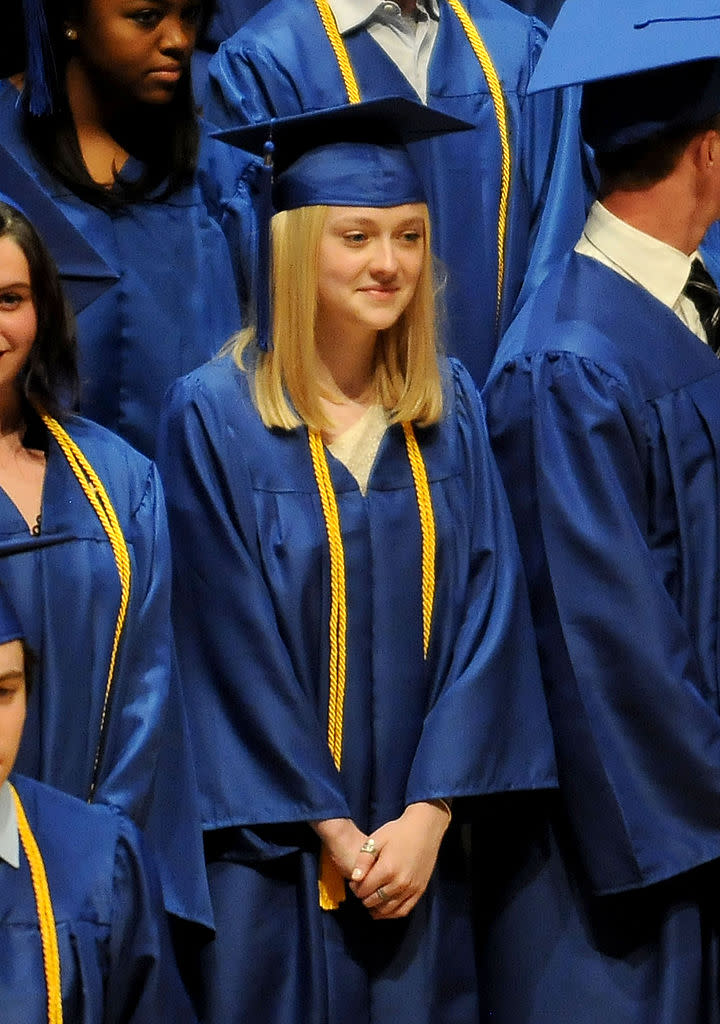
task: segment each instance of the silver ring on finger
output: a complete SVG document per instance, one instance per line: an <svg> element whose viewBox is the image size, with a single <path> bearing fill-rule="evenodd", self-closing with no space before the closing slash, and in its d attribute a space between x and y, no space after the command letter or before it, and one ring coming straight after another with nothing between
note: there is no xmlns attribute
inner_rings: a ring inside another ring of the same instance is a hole
<svg viewBox="0 0 720 1024"><path fill-rule="evenodd" d="M381 886L376 889L376 894L380 900L383 902L387 901L389 897L382 886Z"/></svg>

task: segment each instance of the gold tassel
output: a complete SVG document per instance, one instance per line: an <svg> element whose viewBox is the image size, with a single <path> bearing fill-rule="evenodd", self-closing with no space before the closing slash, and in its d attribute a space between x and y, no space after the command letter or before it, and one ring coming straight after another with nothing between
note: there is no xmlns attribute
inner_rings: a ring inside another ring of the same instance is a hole
<svg viewBox="0 0 720 1024"><path fill-rule="evenodd" d="M319 876L318 883L320 908L324 910L337 910L340 904L346 899L345 881L335 865L325 847L321 851Z"/></svg>

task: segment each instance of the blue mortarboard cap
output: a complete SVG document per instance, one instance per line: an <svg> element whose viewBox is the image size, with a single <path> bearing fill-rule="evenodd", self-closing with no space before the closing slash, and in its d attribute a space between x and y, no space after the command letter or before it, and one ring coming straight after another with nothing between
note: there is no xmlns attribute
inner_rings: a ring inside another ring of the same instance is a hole
<svg viewBox="0 0 720 1024"><path fill-rule="evenodd" d="M215 133L218 138L246 151L265 158L265 181L259 209L259 271L257 289L257 339L261 348L267 348L270 322L269 295L269 221L272 213L312 205L386 207L426 201L426 196L415 165L405 147L409 143L445 133L468 130L473 125L403 97L389 97L290 116Z"/></svg>
<svg viewBox="0 0 720 1024"><path fill-rule="evenodd" d="M20 210L36 228L56 262L68 296L76 314L85 308L118 280L118 276L80 232L64 215L37 182L0 143L0 199Z"/></svg>
<svg viewBox="0 0 720 1024"><path fill-rule="evenodd" d="M720 111L720 3L715 0L565 0L529 85L530 93L578 83L584 86L581 120L584 139L597 151L611 152L661 133L699 124Z"/></svg>
<svg viewBox="0 0 720 1024"><path fill-rule="evenodd" d="M24 634L14 609L6 592L0 581L0 644L4 644L13 640L24 639Z"/></svg>
<svg viewBox="0 0 720 1024"><path fill-rule="evenodd" d="M720 3L716 0L565 0L541 54L528 88L529 93L629 75L662 67L710 58L720 58Z"/></svg>

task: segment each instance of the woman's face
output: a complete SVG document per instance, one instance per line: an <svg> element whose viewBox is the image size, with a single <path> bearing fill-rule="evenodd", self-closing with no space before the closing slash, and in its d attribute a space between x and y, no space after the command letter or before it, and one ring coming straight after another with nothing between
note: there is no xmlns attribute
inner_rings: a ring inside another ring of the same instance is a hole
<svg viewBox="0 0 720 1024"><path fill-rule="evenodd" d="M414 294L422 269L425 252L424 208L423 204L407 204L391 208L330 207L320 239L318 263L318 313L323 326L348 334L360 331L374 334L393 325L406 309Z"/></svg>
<svg viewBox="0 0 720 1024"><path fill-rule="evenodd" d="M5 782L12 769L19 749L26 713L26 691L23 647L19 640L14 640L0 645L0 786Z"/></svg>
<svg viewBox="0 0 720 1024"><path fill-rule="evenodd" d="M74 54L102 93L124 102L131 101L159 105L167 103L172 99L182 76L187 73L204 5L198 0L85 0L82 17L77 21L69 21L67 25L77 32Z"/></svg>
<svg viewBox="0 0 720 1024"><path fill-rule="evenodd" d="M37 316L32 291L29 265L26 256L18 244L10 236L0 237L0 390L15 381L27 360L37 333Z"/></svg>

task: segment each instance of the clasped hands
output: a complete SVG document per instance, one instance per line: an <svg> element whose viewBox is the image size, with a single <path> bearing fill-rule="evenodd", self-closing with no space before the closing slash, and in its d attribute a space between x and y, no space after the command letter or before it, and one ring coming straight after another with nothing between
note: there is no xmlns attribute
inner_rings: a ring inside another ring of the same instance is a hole
<svg viewBox="0 0 720 1024"><path fill-rule="evenodd" d="M437 859L439 847L449 822L448 808L440 801L422 801L408 806L400 817L387 823L368 836L348 818L329 819L312 824L340 874L348 881L351 891L363 904L374 919L389 919L406 917L414 907L426 889ZM363 853L362 846L371 850Z"/></svg>

